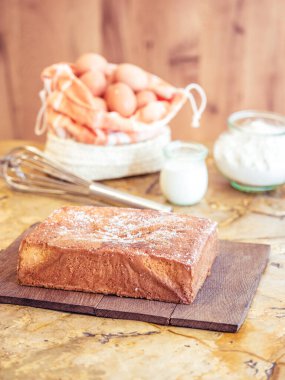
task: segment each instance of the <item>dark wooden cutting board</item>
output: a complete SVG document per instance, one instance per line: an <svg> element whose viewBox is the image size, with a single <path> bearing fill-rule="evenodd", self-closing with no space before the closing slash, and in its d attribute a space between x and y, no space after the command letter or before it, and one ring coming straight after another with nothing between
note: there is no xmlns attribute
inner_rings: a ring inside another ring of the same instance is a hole
<svg viewBox="0 0 285 380"><path fill-rule="evenodd" d="M23 237L30 229L29 229L15 241L5 250L0 252L0 303L23 305L69 312L82 313L102 317L139 320L165 325L179 326L226 332L236 332L243 323L263 272L266 266L270 250L270 245L231 242L227 241L220 241L220 247L219 254L212 268L212 274L207 279L204 285L198 294L193 304L185 305L113 296L80 292L38 288L18 285L16 272L18 251L19 245Z"/></svg>

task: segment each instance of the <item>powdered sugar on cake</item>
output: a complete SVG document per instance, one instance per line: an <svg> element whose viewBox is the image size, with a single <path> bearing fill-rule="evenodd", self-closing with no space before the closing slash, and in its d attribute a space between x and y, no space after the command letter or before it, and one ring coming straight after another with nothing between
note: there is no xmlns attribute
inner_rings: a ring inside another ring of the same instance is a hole
<svg viewBox="0 0 285 380"><path fill-rule="evenodd" d="M112 207L100 208L89 206L84 207L70 206L55 211L34 231L42 241L47 240L47 244L52 246L56 245L67 249L79 246L91 250L99 249L108 245L109 250L113 248L114 250L119 247L129 252L134 251L138 254L169 258L189 265L196 261L202 248L210 235L216 228L216 224L207 219L170 213L165 213L149 210L124 209Z"/></svg>

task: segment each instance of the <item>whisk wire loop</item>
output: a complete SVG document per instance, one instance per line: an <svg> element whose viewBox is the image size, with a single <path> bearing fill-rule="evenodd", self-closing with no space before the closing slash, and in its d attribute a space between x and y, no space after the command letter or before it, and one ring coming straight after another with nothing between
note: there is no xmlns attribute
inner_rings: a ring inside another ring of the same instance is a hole
<svg viewBox="0 0 285 380"><path fill-rule="evenodd" d="M62 167L61 165L54 161L37 148L30 146L22 146L11 150L5 158L1 160L1 173L8 185L13 189L26 192L32 192L57 196L61 196L70 197L70 195L75 195L79 197L85 196L90 198L95 196L99 201L103 200L107 203L117 204L118 203L138 208L148 208L163 211L171 211L171 207L146 199L123 192L96 182L89 181L76 175Z"/></svg>

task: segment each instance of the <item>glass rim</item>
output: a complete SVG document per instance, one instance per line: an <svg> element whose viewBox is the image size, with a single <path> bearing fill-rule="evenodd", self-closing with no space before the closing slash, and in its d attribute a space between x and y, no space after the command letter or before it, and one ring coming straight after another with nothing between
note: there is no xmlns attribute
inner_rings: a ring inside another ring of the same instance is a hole
<svg viewBox="0 0 285 380"><path fill-rule="evenodd" d="M285 135L285 120L285 116L274 112L265 111L251 110L241 110L243 111L238 111L231 114L228 118L227 123L229 128L237 131L253 135L260 136L276 136ZM271 120L279 123L284 126L284 128L279 132L275 130L275 131L271 133L267 133L257 132L242 129L243 127L236 124L238 120L244 119L245 118L262 118Z"/></svg>
<svg viewBox="0 0 285 380"><path fill-rule="evenodd" d="M187 142L179 140L174 140L167 144L163 149L164 154L168 158L173 158L177 157L178 158L187 157L192 159L193 160L197 160L204 159L207 157L208 153L208 148L204 145L199 143L193 142ZM184 152L181 151L184 150Z"/></svg>

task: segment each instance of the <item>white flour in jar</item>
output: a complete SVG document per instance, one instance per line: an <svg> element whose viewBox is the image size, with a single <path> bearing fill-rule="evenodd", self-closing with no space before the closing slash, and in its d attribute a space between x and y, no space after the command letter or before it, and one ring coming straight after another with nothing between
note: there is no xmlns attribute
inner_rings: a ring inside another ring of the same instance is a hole
<svg viewBox="0 0 285 380"><path fill-rule="evenodd" d="M270 125L261 120L255 120L248 125L244 125L238 130L232 130L221 135L215 144L214 149L214 157L219 170L229 179L244 184L254 186L264 186L277 185L285 183L285 127Z"/></svg>

